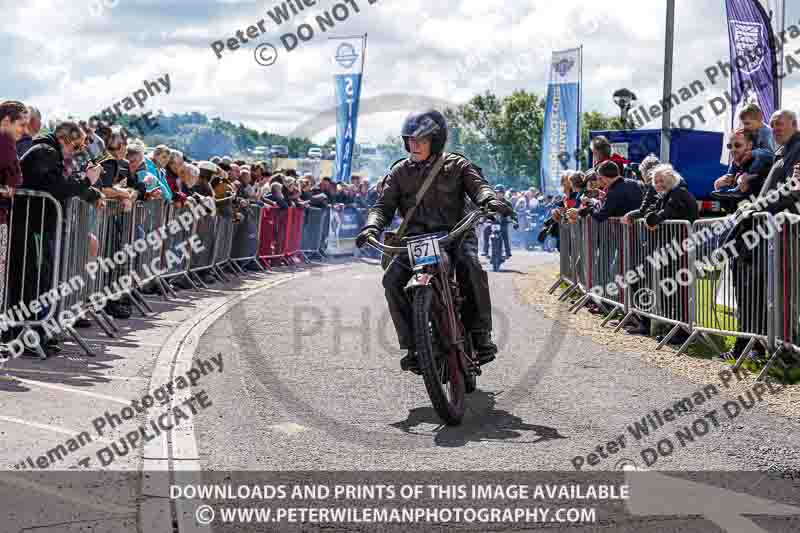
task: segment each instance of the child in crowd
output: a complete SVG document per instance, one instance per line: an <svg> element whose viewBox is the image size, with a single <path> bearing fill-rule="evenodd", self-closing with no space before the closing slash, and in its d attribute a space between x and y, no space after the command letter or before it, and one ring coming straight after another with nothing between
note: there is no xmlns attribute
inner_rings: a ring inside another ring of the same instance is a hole
<svg viewBox="0 0 800 533"><path fill-rule="evenodd" d="M757 104L752 103L744 106L739 113L739 118L743 129L755 133L756 141L752 149L765 149L775 153L776 147L771 128L764 123L764 118L762 110Z"/></svg>

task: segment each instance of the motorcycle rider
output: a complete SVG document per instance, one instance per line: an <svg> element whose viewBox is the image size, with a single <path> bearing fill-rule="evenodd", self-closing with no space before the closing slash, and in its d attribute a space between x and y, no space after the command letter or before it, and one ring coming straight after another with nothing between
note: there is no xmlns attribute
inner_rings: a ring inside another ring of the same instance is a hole
<svg viewBox="0 0 800 533"><path fill-rule="evenodd" d="M419 204L408 224L406 237L452 230L466 213L466 196L477 205L509 216L513 211L509 205L497 200L494 192L481 174L481 169L463 156L444 152L447 136L447 124L443 115L434 109L411 114L404 121L401 133L409 157L394 163L384 181L384 186L377 200L369 212L365 225L355 241L359 248L364 246L370 236L377 238L398 211L402 217L416 204L416 195L431 170L441 157L445 158L443 166ZM491 339L492 321L488 277L479 262L477 236L474 231L468 233L460 249L452 250L457 276L465 298L462 315L465 330L470 334L481 365L493 361L498 348ZM419 371L412 330L411 304L404 288L413 275L407 254L398 254L384 273L383 284L388 305L401 349L409 351L400 362L403 371Z"/></svg>
<svg viewBox="0 0 800 533"><path fill-rule="evenodd" d="M506 216L500 217L502 241L500 251L502 255L503 245L506 251L506 258L512 258L510 246L509 231L508 227L511 222L510 217ZM488 256L489 252L490 237L491 231L491 224L486 224L483 236L483 249L482 256ZM497 199L507 204L509 208L513 210L513 206L505 197L505 185L499 184L494 188Z"/></svg>

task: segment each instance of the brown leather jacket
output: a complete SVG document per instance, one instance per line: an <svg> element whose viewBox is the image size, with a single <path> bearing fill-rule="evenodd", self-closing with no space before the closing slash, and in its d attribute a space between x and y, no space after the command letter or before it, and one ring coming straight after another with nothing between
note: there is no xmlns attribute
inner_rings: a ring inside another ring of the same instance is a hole
<svg viewBox="0 0 800 533"><path fill-rule="evenodd" d="M484 179L479 168L464 157L457 154L447 154L444 166L429 188L413 215L406 231L406 235L413 235L451 230L465 215L466 200L465 193L475 203L479 205L495 197L494 191ZM407 158L395 165L385 179L383 190L368 215L365 227L375 227L381 231L390 224L396 211L403 217L415 205L417 192L422 186L434 161L416 164Z"/></svg>

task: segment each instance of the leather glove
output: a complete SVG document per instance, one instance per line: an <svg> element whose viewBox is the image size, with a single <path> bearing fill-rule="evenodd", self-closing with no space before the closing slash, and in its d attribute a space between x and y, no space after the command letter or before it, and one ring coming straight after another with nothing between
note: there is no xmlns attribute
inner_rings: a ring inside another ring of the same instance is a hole
<svg viewBox="0 0 800 533"><path fill-rule="evenodd" d="M499 214L506 216L511 216L514 212L513 208L509 205L499 200L495 199L491 199L485 204L488 209Z"/></svg>
<svg viewBox="0 0 800 533"><path fill-rule="evenodd" d="M355 244L359 248L363 248L366 244L369 237L374 237L377 239L380 234L380 232L377 228L373 227L367 227L362 230L356 238Z"/></svg>

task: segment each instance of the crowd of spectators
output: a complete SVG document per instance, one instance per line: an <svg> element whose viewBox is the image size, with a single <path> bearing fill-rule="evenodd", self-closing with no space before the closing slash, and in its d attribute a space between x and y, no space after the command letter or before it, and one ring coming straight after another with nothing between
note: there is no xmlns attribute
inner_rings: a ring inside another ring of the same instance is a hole
<svg viewBox="0 0 800 533"><path fill-rule="evenodd" d="M745 309L764 311L763 303L749 300L764 291L745 290L745 286L766 285L765 273L755 270L743 243L737 241L743 233L752 227L753 214L761 210L776 215L781 210L798 214L800 190L791 190L791 194L774 195L777 201L762 201L795 176L800 178L800 135L796 113L788 110L778 110L766 125L758 104L749 104L742 107L738 115L740 125L728 134L731 162L727 173L715 181L713 195L728 213L736 213L738 222L731 234L722 238L734 241L741 253L729 261L734 281L733 288L737 301L737 313L742 327L748 328ZM670 164L660 161L656 155L650 154L638 165L632 165L621 156L612 152L610 143L605 137L597 136L591 144L594 166L586 171L566 171L562 178L562 196L544 201L552 205L549 222L540 235L540 240L549 236L558 237L558 223L574 223L582 217L591 217L598 222L615 219L628 226L642 220L647 230L653 231L666 221L687 221L691 223L699 218L698 202L689 190L685 179ZM639 316L625 327L632 334L651 334L650 322L645 316ZM720 355L722 359L738 358L746 347L748 339L740 336L731 351ZM748 357L752 359L764 358L763 348L757 343ZM682 331L670 339L670 344L682 344L688 337ZM589 311L601 313L606 311L599 302L592 302Z"/></svg>
<svg viewBox="0 0 800 533"><path fill-rule="evenodd" d="M347 206L368 207L377 195L377 189L359 176L353 176L351 183L334 182L329 176L318 180L311 174L298 175L294 169L272 169L266 161L236 159L230 156L218 156L205 160L197 160L167 145L148 146L123 127L92 119L88 121L65 120L51 125L50 130L43 130L41 113L35 108L18 101L0 101L0 208L9 206L17 188L47 192L60 202L76 197L99 208L115 200L123 211L130 211L138 201L155 201L178 207L201 202L218 216L231 216L237 223L247 216L247 206L254 204L278 209L331 207L340 210ZM12 249L36 250L38 270L15 264L21 259L13 254L8 259L11 271L24 272L26 284L9 283L8 305L35 300L49 272L48 268L56 259L50 244L36 247L35 238L50 240L55 228L54 210L40 208L42 217L30 215L27 228L13 227L11 233ZM115 318L128 318L131 312L130 300L124 299L108 303L105 310ZM103 244L90 232L90 255L96 256ZM0 209L0 224L7 222L7 210ZM158 283L146 287L155 293L163 290ZM47 350L58 350L57 343L51 341ZM75 325L79 327L89 325L84 318ZM204 282L213 283L213 276L204 276Z"/></svg>

